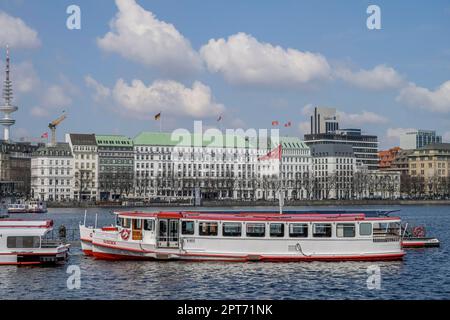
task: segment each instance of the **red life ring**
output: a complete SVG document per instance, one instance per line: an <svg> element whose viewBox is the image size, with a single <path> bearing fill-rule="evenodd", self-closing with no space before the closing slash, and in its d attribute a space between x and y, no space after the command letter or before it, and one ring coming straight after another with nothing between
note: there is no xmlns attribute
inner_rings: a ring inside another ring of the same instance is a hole
<svg viewBox="0 0 450 320"><path fill-rule="evenodd" d="M418 238L422 238L425 237L426 234L425 229L423 226L416 226L418 227L414 227L412 231L414 237Z"/></svg>
<svg viewBox="0 0 450 320"><path fill-rule="evenodd" d="M127 229L122 229L120 233L122 239L124 240L128 240L130 236L130 231Z"/></svg>

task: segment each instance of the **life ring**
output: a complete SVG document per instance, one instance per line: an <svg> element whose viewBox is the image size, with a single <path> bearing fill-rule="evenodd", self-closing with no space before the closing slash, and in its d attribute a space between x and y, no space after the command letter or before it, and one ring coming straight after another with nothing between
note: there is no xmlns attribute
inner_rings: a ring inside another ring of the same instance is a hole
<svg viewBox="0 0 450 320"><path fill-rule="evenodd" d="M412 231L413 236L417 238L421 238L425 237L426 234L425 229L423 226L416 226L418 227L414 227Z"/></svg>
<svg viewBox="0 0 450 320"><path fill-rule="evenodd" d="M124 240L128 240L130 236L130 231L127 229L122 229L120 233L122 239Z"/></svg>

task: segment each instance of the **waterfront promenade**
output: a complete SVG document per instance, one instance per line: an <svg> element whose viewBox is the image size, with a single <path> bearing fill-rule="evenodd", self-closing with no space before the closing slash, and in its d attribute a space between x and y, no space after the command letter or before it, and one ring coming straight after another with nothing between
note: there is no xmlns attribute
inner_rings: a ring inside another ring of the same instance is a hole
<svg viewBox="0 0 450 320"><path fill-rule="evenodd" d="M375 206L422 205L437 205L450 206L450 200L387 200L310 200L286 201L284 206L306 206L310 207L321 206ZM48 203L48 208L125 208L148 207L196 207L187 202L148 202L131 201L127 202L113 202L105 203L83 202L54 202ZM278 201L246 201L224 200L218 201L202 201L202 207L271 207L278 206Z"/></svg>

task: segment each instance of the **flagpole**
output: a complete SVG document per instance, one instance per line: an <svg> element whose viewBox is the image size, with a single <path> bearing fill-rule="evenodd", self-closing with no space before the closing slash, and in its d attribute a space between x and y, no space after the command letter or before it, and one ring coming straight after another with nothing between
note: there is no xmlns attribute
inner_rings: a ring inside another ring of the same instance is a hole
<svg viewBox="0 0 450 320"><path fill-rule="evenodd" d="M283 187L282 165L282 148L281 143L280 141L279 152L279 173L280 177L279 196L279 207L280 215L284 214L283 213L284 196Z"/></svg>

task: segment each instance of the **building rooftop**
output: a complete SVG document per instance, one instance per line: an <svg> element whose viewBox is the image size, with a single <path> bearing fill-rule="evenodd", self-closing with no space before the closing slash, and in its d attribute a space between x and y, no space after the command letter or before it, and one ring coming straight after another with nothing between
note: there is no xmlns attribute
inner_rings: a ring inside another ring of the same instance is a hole
<svg viewBox="0 0 450 320"><path fill-rule="evenodd" d="M70 138L73 145L97 145L95 134L70 134Z"/></svg>
<svg viewBox="0 0 450 320"><path fill-rule="evenodd" d="M132 147L133 145L133 140L125 136L121 135L96 135L96 142L98 146L109 146L120 147L118 146L125 147Z"/></svg>
<svg viewBox="0 0 450 320"><path fill-rule="evenodd" d="M57 143L56 145L52 145L42 146L36 150L33 154L33 156L46 156L53 157L72 156L72 154L70 146L68 143Z"/></svg>
<svg viewBox="0 0 450 320"><path fill-rule="evenodd" d="M133 139L134 145L137 146L164 146L173 147L177 146L182 147L203 146L204 147L224 147L231 148L235 147L239 148L250 147L256 147L256 143L255 139L245 137L238 135L227 135L222 137L218 137L211 135L199 135L195 134L177 135L173 135L169 133L142 132Z"/></svg>
<svg viewBox="0 0 450 320"><path fill-rule="evenodd" d="M431 143L433 144L428 144L421 148L421 149L430 150L450 150L450 143Z"/></svg>
<svg viewBox="0 0 450 320"><path fill-rule="evenodd" d="M309 148L304 141L297 137L280 137L280 141L284 149L309 149ZM274 146L272 147L277 147L275 146Z"/></svg>

